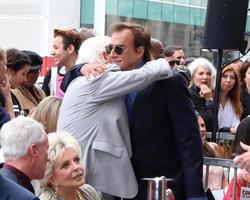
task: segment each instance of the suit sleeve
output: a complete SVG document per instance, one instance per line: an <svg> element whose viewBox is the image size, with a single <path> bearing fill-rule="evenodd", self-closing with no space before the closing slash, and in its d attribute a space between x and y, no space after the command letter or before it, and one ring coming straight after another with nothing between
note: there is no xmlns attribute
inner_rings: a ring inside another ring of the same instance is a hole
<svg viewBox="0 0 250 200"><path fill-rule="evenodd" d="M166 86L168 94L167 97L167 107L173 127L174 134L176 145L176 151L182 165L184 176L185 193L187 194L187 197L201 197L205 196L203 188L202 177L202 173L203 157L201 141L197 121L192 103L189 92L182 77L180 75L176 75L170 80Z"/></svg>
<svg viewBox="0 0 250 200"><path fill-rule="evenodd" d="M138 91L144 88L153 82L157 80L165 79L171 77L173 73L172 72L168 63L163 59L159 59L147 63L142 67L140 69L136 69L128 71L108 71L104 74L90 81L91 91L95 91L93 102L106 101L127 94L131 92Z"/></svg>
<svg viewBox="0 0 250 200"><path fill-rule="evenodd" d="M0 127L1 129L2 125L10 120L10 116L9 115L5 110L4 108L0 106Z"/></svg>

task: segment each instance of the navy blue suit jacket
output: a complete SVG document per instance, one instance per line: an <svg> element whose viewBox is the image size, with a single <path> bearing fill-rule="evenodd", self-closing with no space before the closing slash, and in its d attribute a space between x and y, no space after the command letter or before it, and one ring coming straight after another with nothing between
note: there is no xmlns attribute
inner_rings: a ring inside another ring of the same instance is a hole
<svg viewBox="0 0 250 200"><path fill-rule="evenodd" d="M35 197L33 193L30 192L24 188L15 183L8 179L3 177L4 176L0 175L0 199L3 200L39 200L39 198Z"/></svg>
<svg viewBox="0 0 250 200"><path fill-rule="evenodd" d="M168 79L159 81L154 83L147 88L137 94L133 107L130 119L130 129L133 155L132 162L139 185L139 192L135 199L142 200L146 199L147 190L145 182L140 178L164 176L176 180L170 184L170 188L172 189L177 200L183 200L189 197L200 197L205 196L202 181L202 173L203 157L201 141L196 117L188 89L185 85L185 81L180 74L176 74Z"/></svg>

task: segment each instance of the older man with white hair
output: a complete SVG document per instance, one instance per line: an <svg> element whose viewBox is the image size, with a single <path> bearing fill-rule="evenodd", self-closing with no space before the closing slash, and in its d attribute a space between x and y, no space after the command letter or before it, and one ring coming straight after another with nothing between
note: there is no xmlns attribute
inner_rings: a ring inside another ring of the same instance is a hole
<svg viewBox="0 0 250 200"><path fill-rule="evenodd" d="M1 145L3 152L4 157L6 161L2 165L0 170L0 174L6 178L10 179L25 188L34 193L34 189L30 181L34 179L42 179L44 176L47 160L48 140L43 125L31 118L27 117L20 116L4 124L1 130L0 137Z"/></svg>
<svg viewBox="0 0 250 200"><path fill-rule="evenodd" d="M84 77L79 77L72 81L67 90L64 97L61 108L58 121L58 130L64 130L69 132L79 141L83 154L83 162L86 174L86 182L94 187L103 194L103 199L114 199L114 196L122 198L131 198L136 195L138 186L130 160L132 154L129 131L127 114L124 102L124 95L128 93L142 89L154 81L172 76L172 72L167 61L163 59L148 62L143 68L122 72L123 68L115 64L108 65L106 72L96 77L91 76L89 81ZM109 57L108 52L113 50L122 55L127 49L122 45L110 46L110 37L97 36L88 39L83 43L80 49L77 63L109 63ZM141 47L137 49L139 55L143 55L145 49Z"/></svg>

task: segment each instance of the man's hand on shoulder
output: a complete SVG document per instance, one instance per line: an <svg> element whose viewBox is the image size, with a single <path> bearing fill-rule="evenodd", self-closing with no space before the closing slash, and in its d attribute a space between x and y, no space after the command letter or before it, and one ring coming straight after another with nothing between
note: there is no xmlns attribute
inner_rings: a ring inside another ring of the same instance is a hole
<svg viewBox="0 0 250 200"><path fill-rule="evenodd" d="M104 73L107 68L107 64L101 64L97 63L95 64L86 64L82 67L80 71L82 75L86 77L88 80L89 78L90 74L91 75L95 77L96 76L100 74Z"/></svg>

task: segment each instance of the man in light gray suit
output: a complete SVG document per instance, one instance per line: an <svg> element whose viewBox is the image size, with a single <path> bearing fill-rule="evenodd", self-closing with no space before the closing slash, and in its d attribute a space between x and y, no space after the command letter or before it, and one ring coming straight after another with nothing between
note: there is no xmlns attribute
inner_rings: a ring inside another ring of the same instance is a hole
<svg viewBox="0 0 250 200"><path fill-rule="evenodd" d="M123 63L123 60L116 60L121 67L115 64L109 65L107 71L96 77L91 77L89 81L84 77L79 77L72 82L66 92L62 104L58 121L58 130L64 130L70 132L79 142L81 146L83 154L83 162L86 174L86 182L94 187L99 191L103 193L104 199L110 199L111 196L123 198L132 198L136 195L138 188L133 169L130 160L132 155L127 114L124 99L125 94L142 89L154 81L169 77L173 74L167 61L163 59L148 62L143 68L129 71L133 67L143 65L142 63ZM102 61L111 51L115 51L118 55L142 57L144 54L150 61L150 56L149 52L150 46L150 36L143 26L134 24L131 30L127 30L123 32L127 37L123 44L114 46L110 45L106 46L106 52L104 51L104 46L110 43L109 41L105 44L98 42L96 37L86 40L81 46L79 57L86 55L90 51L89 47L98 49L102 46L102 51L97 51L90 54L93 55L98 55L96 60L92 60L87 58L82 60L82 62L93 63L97 61ZM141 39L141 43L136 47L132 46L133 35L132 31L137 31L138 35ZM111 40L115 40L115 34L113 34ZM119 70L128 70L123 72Z"/></svg>

